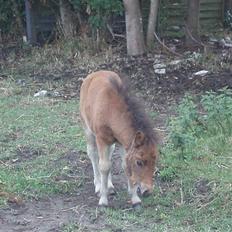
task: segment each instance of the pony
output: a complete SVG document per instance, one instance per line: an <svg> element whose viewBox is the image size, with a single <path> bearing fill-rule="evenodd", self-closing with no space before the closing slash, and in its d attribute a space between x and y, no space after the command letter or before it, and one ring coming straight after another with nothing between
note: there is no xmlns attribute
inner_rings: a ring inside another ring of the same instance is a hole
<svg viewBox="0 0 232 232"><path fill-rule="evenodd" d="M99 206L108 206L108 194L114 193L114 186L112 182L111 167L111 158L116 143L119 144L120 152L122 156L122 165L128 180L128 191L131 195L131 200L132 206L141 205L141 200L139 194L139 190L142 196L147 196L153 191L153 176L156 162L158 155L157 140L150 121L141 105L134 97L129 96L127 87L117 73L111 71L101 70L89 74L83 81L80 92L80 114L82 123L86 137L87 143L87 152L92 164L94 176L95 193L99 195Z"/></svg>

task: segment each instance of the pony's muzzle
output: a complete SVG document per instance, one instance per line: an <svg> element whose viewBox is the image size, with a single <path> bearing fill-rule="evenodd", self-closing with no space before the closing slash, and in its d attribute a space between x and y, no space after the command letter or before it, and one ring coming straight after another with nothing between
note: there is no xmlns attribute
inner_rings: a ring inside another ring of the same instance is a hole
<svg viewBox="0 0 232 232"><path fill-rule="evenodd" d="M151 193L149 190L145 190L142 194L143 197L147 197L152 194Z"/></svg>
<svg viewBox="0 0 232 232"><path fill-rule="evenodd" d="M151 194L153 191L153 186L149 186L142 184L141 183L140 192L143 197L148 197L150 194L151 196Z"/></svg>

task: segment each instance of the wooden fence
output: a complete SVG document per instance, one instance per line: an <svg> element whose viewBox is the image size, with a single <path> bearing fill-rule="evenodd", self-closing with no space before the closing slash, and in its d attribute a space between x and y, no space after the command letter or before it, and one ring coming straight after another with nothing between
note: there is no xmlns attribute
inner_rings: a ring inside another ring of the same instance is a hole
<svg viewBox="0 0 232 232"><path fill-rule="evenodd" d="M158 32L160 36L175 36L180 37L184 35L184 25L186 20L187 4L187 0L160 0L159 14L158 23ZM44 7L38 2L36 4L32 5L29 0L25 0L26 5L27 27L27 32L28 38L31 43L38 43L38 40L43 40L42 35L46 35L50 33L55 28L53 27L57 25L56 21L59 10L53 6L49 9ZM223 27L224 14L225 8L230 9L232 8L232 0L200 0L200 24L201 32L214 32ZM124 16L117 16L112 18L112 27L115 32L121 34L125 33L125 20ZM145 28L147 24L150 2L150 0L141 1L143 12L144 26Z"/></svg>
<svg viewBox="0 0 232 232"><path fill-rule="evenodd" d="M183 28L186 20L187 4L187 0L168 0L164 1L160 0L159 18L159 22L158 27L161 34L176 35L182 36L184 32ZM226 0L200 0L200 24L201 32L211 32L217 30L223 26L224 12L225 8L224 5Z"/></svg>

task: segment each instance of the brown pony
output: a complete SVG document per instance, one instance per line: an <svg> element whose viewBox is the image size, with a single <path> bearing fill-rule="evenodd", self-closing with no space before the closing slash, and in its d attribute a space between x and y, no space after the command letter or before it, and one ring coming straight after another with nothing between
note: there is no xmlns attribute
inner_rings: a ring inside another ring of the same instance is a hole
<svg viewBox="0 0 232 232"><path fill-rule="evenodd" d="M99 205L107 206L108 202L107 195L114 190L111 178L111 156L113 152L115 143L118 143L122 154L123 166L128 178L128 188L129 192L132 196L132 206L142 203L137 193L138 187L142 195L147 195L153 191L153 176L157 152L156 138L149 121L143 110L136 100L128 96L128 92L121 79L116 73L109 71L97 71L87 76L83 82L80 93L80 112L87 140L87 152L92 163L94 174L94 178L95 192L100 195Z"/></svg>

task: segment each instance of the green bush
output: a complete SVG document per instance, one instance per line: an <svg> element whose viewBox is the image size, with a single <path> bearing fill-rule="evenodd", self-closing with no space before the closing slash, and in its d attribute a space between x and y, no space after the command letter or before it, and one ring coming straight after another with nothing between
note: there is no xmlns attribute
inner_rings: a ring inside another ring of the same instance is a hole
<svg viewBox="0 0 232 232"><path fill-rule="evenodd" d="M18 30L18 26L16 20L17 22L16 16L18 12L22 18L24 11L24 0L17 0L15 4L15 7L18 7L17 12L14 11L17 10L13 7L12 6L12 2L7 0L0 0L0 33L5 34L15 34Z"/></svg>
<svg viewBox="0 0 232 232"><path fill-rule="evenodd" d="M225 26L226 26L232 30L232 10L227 10L225 14Z"/></svg>
<svg viewBox="0 0 232 232"><path fill-rule="evenodd" d="M186 96L182 101L177 109L177 117L172 117L169 122L169 128L170 132L169 135L169 141L172 145L174 150L178 150L179 152L180 158L185 158L185 153L187 148L190 147L194 146L196 144L196 140L198 136L201 132L202 130L201 121L199 120L199 116L196 104L191 96Z"/></svg>
<svg viewBox="0 0 232 232"><path fill-rule="evenodd" d="M75 10L80 12L81 10L85 9L89 15L89 21L90 25L94 28L102 28L106 25L107 19L110 15L115 14L121 14L123 10L123 8L122 1L118 0L113 1L109 0L71 0Z"/></svg>
<svg viewBox="0 0 232 232"><path fill-rule="evenodd" d="M203 108L206 113L203 118L204 119L204 123L207 128L207 133L213 135L219 134L219 133L224 135L226 137L231 136L232 132L232 91L227 89L221 89L218 94L214 92L209 92L205 95L203 96L201 100L201 104Z"/></svg>
<svg viewBox="0 0 232 232"><path fill-rule="evenodd" d="M166 167L161 170L160 171L160 179L163 181L170 182L174 180L176 176L176 172L175 168L171 167L173 166L169 166L167 167Z"/></svg>
<svg viewBox="0 0 232 232"><path fill-rule="evenodd" d="M200 98L200 102L188 96L183 99L177 110L177 116L171 118L169 122L169 135L168 146L177 152L179 158L188 159L201 155L202 151L200 148L205 147L215 154L223 153L223 149L226 149L227 141L231 139L232 133L232 91L228 89L223 89L217 92L208 92Z"/></svg>

